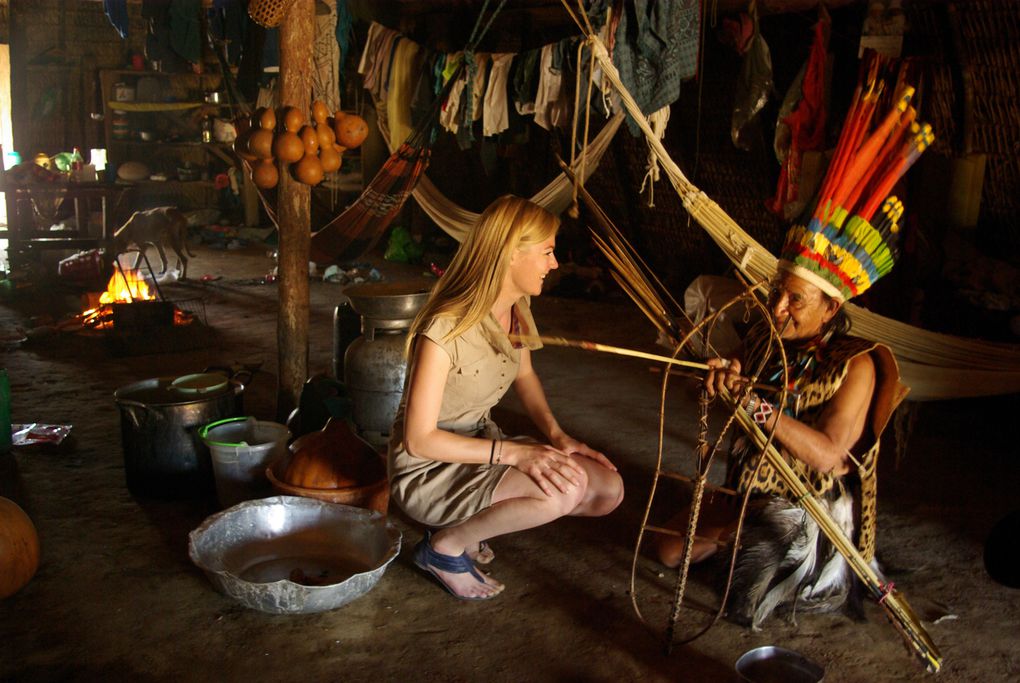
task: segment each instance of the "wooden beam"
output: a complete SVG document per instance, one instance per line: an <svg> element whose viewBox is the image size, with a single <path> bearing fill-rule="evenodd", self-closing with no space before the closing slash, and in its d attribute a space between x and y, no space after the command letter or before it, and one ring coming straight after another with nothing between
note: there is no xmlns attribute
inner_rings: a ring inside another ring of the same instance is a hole
<svg viewBox="0 0 1020 683"><path fill-rule="evenodd" d="M278 191L279 241L278 272L279 276L278 367L277 417L282 423L298 404L302 388L307 376L309 346L309 297L308 266L310 250L310 187L296 181L281 163ZM314 0L296 0L290 8L280 28L280 99L282 106L293 106L308 116L310 105L312 55L310 47L314 41Z"/></svg>

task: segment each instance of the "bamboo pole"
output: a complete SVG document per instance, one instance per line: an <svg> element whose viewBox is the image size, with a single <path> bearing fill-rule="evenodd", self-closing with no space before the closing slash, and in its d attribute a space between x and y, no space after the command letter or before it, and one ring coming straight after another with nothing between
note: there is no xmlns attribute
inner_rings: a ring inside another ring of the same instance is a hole
<svg viewBox="0 0 1020 683"><path fill-rule="evenodd" d="M277 417L282 423L298 404L302 387L307 377L309 332L309 299L308 266L310 250L310 187L297 182L285 169L281 169L278 190L279 247L278 270L279 274L278 363ZM290 8L280 28L280 102L286 106L293 106L304 112L309 111L310 101L312 58L310 47L314 38L314 0L296 0Z"/></svg>

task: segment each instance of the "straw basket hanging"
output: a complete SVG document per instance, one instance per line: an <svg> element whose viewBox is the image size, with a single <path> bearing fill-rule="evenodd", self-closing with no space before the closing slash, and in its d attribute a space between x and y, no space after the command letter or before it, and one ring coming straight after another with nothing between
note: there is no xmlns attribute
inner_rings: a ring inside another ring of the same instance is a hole
<svg viewBox="0 0 1020 683"><path fill-rule="evenodd" d="M282 22L288 10L295 0L251 0L248 10L250 18L256 23L266 28L273 28L279 26Z"/></svg>

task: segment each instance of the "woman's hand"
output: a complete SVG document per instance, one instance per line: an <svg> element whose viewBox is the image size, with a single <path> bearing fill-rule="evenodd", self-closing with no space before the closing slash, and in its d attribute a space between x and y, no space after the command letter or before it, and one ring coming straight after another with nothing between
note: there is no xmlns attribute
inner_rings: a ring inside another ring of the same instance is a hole
<svg viewBox="0 0 1020 683"><path fill-rule="evenodd" d="M528 476L537 484L546 495L553 495L553 487L563 493L567 493L571 487L579 486L583 470L568 454L549 445L525 442L503 441L503 448L507 450L504 454L502 460Z"/></svg>
<svg viewBox="0 0 1020 683"><path fill-rule="evenodd" d="M705 388L709 396L713 397L724 389L734 398L738 397L741 390L748 380L740 374L741 368L740 360L735 359L713 358L705 361L710 367L705 380Z"/></svg>
<svg viewBox="0 0 1020 683"><path fill-rule="evenodd" d="M554 446L561 451L568 454L578 455L590 458L611 471L617 471L617 469L602 452L596 450L584 443L562 432L551 440Z"/></svg>

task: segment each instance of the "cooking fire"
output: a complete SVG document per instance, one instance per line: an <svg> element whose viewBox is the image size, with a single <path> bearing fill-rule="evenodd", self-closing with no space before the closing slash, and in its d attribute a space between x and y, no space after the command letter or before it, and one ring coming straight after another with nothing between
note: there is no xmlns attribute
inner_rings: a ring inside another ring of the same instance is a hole
<svg viewBox="0 0 1020 683"><path fill-rule="evenodd" d="M80 315L82 327L99 330L114 328L118 320L132 324L136 324L142 320L156 324L182 326L191 324L195 318L194 314L180 309L168 302L160 300L152 290L146 279L139 270L117 268L108 282L106 290L100 294L98 306L83 311Z"/></svg>

